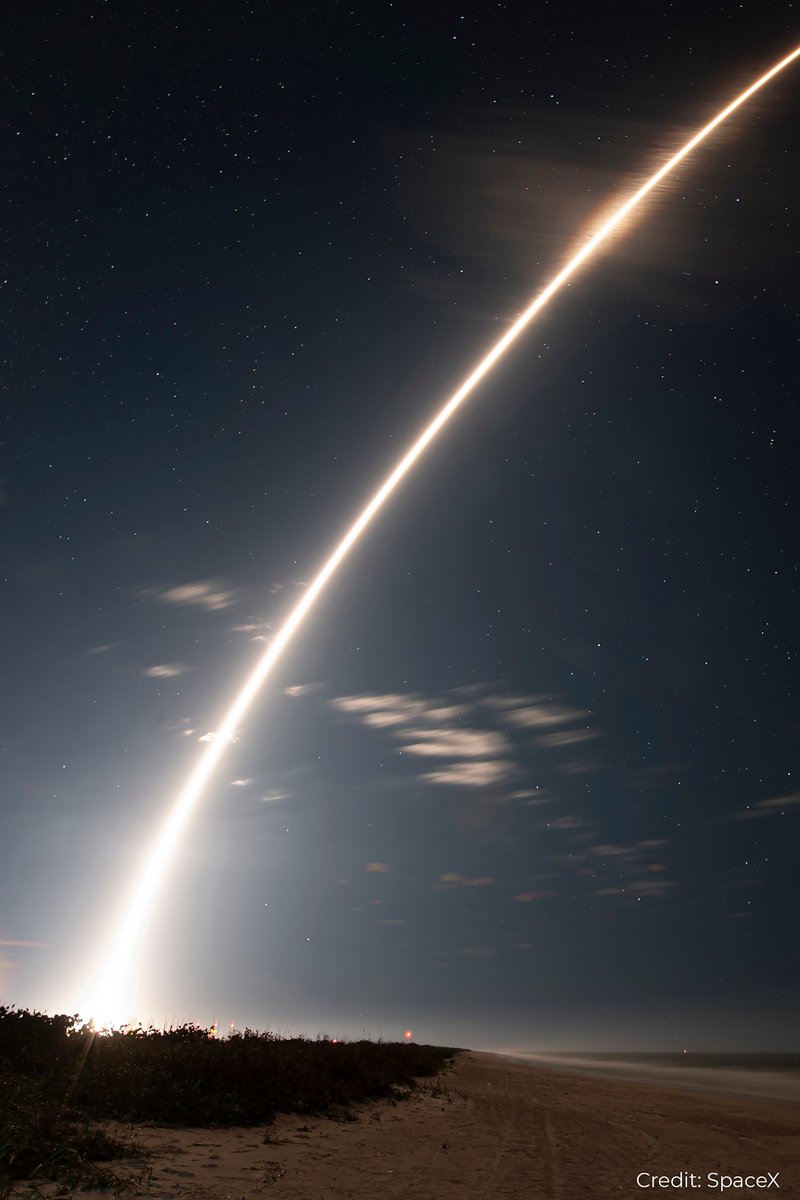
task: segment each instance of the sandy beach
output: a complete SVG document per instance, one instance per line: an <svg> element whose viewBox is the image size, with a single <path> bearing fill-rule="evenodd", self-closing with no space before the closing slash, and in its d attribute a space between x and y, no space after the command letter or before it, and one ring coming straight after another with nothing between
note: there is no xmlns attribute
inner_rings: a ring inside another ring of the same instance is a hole
<svg viewBox="0 0 800 1200"><path fill-rule="evenodd" d="M131 1129L148 1158L119 1165L119 1172L135 1182L117 1191L92 1195L174 1200L182 1197L239 1200L260 1196L281 1200L374 1200L381 1197L417 1200L603 1200L607 1197L799 1195L800 1187L800 1108L777 1102L696 1093L626 1081L580 1077L541 1070L482 1053L465 1052L418 1096L398 1103L383 1102L355 1109L350 1120L281 1116L264 1137L262 1129L180 1130L140 1126ZM720 1189L722 1175L765 1177L777 1174L777 1184ZM54 1184L36 1187L29 1184L15 1189L14 1197L71 1195ZM669 1186L646 1185L652 1176L669 1176Z"/></svg>

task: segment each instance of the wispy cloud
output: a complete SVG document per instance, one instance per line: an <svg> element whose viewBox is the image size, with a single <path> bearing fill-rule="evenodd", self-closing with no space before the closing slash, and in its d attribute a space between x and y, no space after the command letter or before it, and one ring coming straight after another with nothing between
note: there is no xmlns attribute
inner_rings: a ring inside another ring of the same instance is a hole
<svg viewBox="0 0 800 1200"><path fill-rule="evenodd" d="M460 763L450 764L437 771L423 774L423 779L436 785L455 786L462 786L470 788L480 788L504 784L517 775L518 767L513 761L497 760L475 761L471 760Z"/></svg>
<svg viewBox="0 0 800 1200"><path fill-rule="evenodd" d="M184 736L192 736L197 732L192 726L192 717L185 716L175 720L169 724L164 726L165 730L172 732L178 732Z"/></svg>
<svg viewBox="0 0 800 1200"><path fill-rule="evenodd" d="M735 815L734 819L743 820L784 814L787 810L795 808L800 804L800 790L760 801L748 806Z"/></svg>
<svg viewBox="0 0 800 1200"><path fill-rule="evenodd" d="M148 593L166 603L199 607L209 611L216 611L228 608L241 600L243 590L231 588L221 579L208 579L161 589L149 589Z"/></svg>
<svg viewBox="0 0 800 1200"><path fill-rule="evenodd" d="M582 828L584 824L580 817L569 815L553 818L547 822L547 826L552 829L567 830L577 830Z"/></svg>
<svg viewBox="0 0 800 1200"><path fill-rule="evenodd" d="M390 872L391 867L387 864L382 862L370 862L365 865L365 871L369 873L383 874Z"/></svg>
<svg viewBox="0 0 800 1200"><path fill-rule="evenodd" d="M563 842L559 855L551 860L559 867L555 879L563 878L565 871L586 881L583 885L601 895L622 897L622 903L666 895L674 889L662 851L667 839L640 840L629 844L619 844L575 810L564 812L558 796L533 783L530 761L531 743L542 753L533 760L547 782L561 777L579 777L605 768L596 756L596 745L604 733L589 724L589 710L572 706L558 696L502 693L499 683L483 683L449 690L445 697L392 692L352 694L329 699L330 708L389 738L408 763L440 760L418 775L423 784L461 790L458 820L473 829L494 828L508 819L510 806L548 807L540 826L549 838ZM490 875L472 878L454 872L442 875L432 886L440 891L487 886L495 881ZM539 886L514 896L516 903L532 903L551 898L555 893ZM762 804L761 812L781 811L787 797Z"/></svg>
<svg viewBox="0 0 800 1200"><path fill-rule="evenodd" d="M421 776L430 784L474 788L496 787L515 777L519 769L511 757L512 746L507 736L498 730L462 726L461 721L473 711L472 706L461 702L455 704L434 698L426 699L419 696L389 693L341 696L328 702L338 711L354 716L368 727L387 730L398 738L401 752L412 757L450 759L441 768Z"/></svg>
<svg viewBox="0 0 800 1200"><path fill-rule="evenodd" d="M227 631L233 633L242 633L250 635L248 640L265 642L269 640L272 627L272 622L265 620L252 620L232 626Z"/></svg>
<svg viewBox="0 0 800 1200"><path fill-rule="evenodd" d="M555 799L545 788L536 788L520 789L512 792L509 798L517 801L524 806L528 806L535 807L541 805L553 803Z"/></svg>
<svg viewBox="0 0 800 1200"><path fill-rule="evenodd" d="M631 883L627 888L628 893L637 896L662 896L675 887L674 882L667 880L641 880Z"/></svg>
<svg viewBox="0 0 800 1200"><path fill-rule="evenodd" d="M290 798L290 793L276 789L274 789L267 792L261 796L261 803L274 803Z"/></svg>
<svg viewBox="0 0 800 1200"><path fill-rule="evenodd" d="M404 752L421 756L456 758L475 758L500 757L508 753L511 748L509 741L503 734L494 731L470 729L461 730L451 729L426 730L422 729L412 729L407 732L406 736L421 740L410 742L403 742L402 748Z"/></svg>
<svg viewBox="0 0 800 1200"><path fill-rule="evenodd" d="M100 645L90 648L89 653L94 655L106 653L116 647L116 643L109 643Z"/></svg>
<svg viewBox="0 0 800 1200"><path fill-rule="evenodd" d="M377 695L352 695L335 698L329 701L330 705L340 711L358 716L367 724L378 727L401 725L420 718L424 718L429 705L417 698L395 694L379 694Z"/></svg>
<svg viewBox="0 0 800 1200"><path fill-rule="evenodd" d="M601 736L599 731L587 728L576 729L554 732L541 735L536 738L536 744L546 749L560 749L596 739Z"/></svg>
<svg viewBox="0 0 800 1200"><path fill-rule="evenodd" d="M490 691L488 685L475 685L480 693L479 701L483 706L497 710L504 711L520 707L535 706L545 701L547 697L540 695L524 695L509 693L502 693L498 694Z"/></svg>
<svg viewBox="0 0 800 1200"><path fill-rule="evenodd" d="M583 753L584 743L593 743L603 734L588 725L589 710L567 704L560 696L501 692L502 683L472 684L448 690L444 697L395 692L350 694L328 699L330 708L391 739L409 766L415 760L441 760L419 774L420 782L436 788L461 789L459 820L474 829L492 827L507 820L509 805L530 806L556 805L558 798L543 787L532 785L530 760L532 739L538 748L558 752L536 759L537 768L553 775L584 773L601 769L594 756ZM577 837L581 835L601 840L579 816L557 816L545 825L556 836ZM638 873L645 871L645 862L638 862Z"/></svg>
<svg viewBox="0 0 800 1200"><path fill-rule="evenodd" d="M579 873L595 879L602 885L593 890L600 896L624 896L630 899L664 896L674 890L676 884L667 878L668 866L664 861L654 861L654 852L659 851L669 844L669 839L647 839L628 844L600 843L585 846L581 854L571 856L571 861L564 863Z"/></svg>
<svg viewBox="0 0 800 1200"><path fill-rule="evenodd" d="M244 788L249 786L255 783L255 779L235 779L230 782L230 786L240 788Z"/></svg>
<svg viewBox="0 0 800 1200"><path fill-rule="evenodd" d="M284 694L293 698L300 698L320 691L324 685L319 682L290 685L284 689Z"/></svg>
<svg viewBox="0 0 800 1200"><path fill-rule="evenodd" d="M170 678L180 676L190 670L189 665L178 663L166 663L164 664L158 664L148 668L143 672L145 676L153 678Z"/></svg>
<svg viewBox="0 0 800 1200"><path fill-rule="evenodd" d="M578 777L599 772L605 769L605 764L599 759L591 757L561 761L555 765L555 770L559 775L567 778Z"/></svg>
<svg viewBox="0 0 800 1200"><path fill-rule="evenodd" d="M431 785L504 792L516 781L518 790L503 797L539 805L552 798L538 789L519 789L519 783L526 773L518 760L514 740L529 730L536 731L539 746L560 750L596 739L600 734L587 726L588 710L565 705L558 697L544 695L497 693L498 684L483 683L450 689L445 699L414 694L384 693L345 695L328 701L333 708L356 719L368 727L388 732L396 738L401 753L410 757L447 759L441 767L423 774L422 780ZM561 728L581 721L581 728ZM594 771L598 766L594 761L585 769ZM573 757L577 771L582 759ZM566 765L562 759L550 769Z"/></svg>
<svg viewBox="0 0 800 1200"><path fill-rule="evenodd" d="M7 947L30 948L48 948L48 944L43 942L17 939L0 939L0 946Z"/></svg>
<svg viewBox="0 0 800 1200"><path fill-rule="evenodd" d="M470 878L457 873L446 873L439 876L436 882L432 885L435 889L442 890L447 890L463 888L470 888L488 886L493 884L497 881L492 877L486 876Z"/></svg>
<svg viewBox="0 0 800 1200"><path fill-rule="evenodd" d="M468 715L471 711L470 706L462 704L457 705L445 705L438 707L432 707L428 708L425 715L429 721L438 722L452 721Z"/></svg>
<svg viewBox="0 0 800 1200"><path fill-rule="evenodd" d="M589 715L588 710L574 709L553 702L545 704L528 705L506 711L506 720L511 724L523 729L532 728L536 729L549 728L572 723L587 719Z"/></svg>

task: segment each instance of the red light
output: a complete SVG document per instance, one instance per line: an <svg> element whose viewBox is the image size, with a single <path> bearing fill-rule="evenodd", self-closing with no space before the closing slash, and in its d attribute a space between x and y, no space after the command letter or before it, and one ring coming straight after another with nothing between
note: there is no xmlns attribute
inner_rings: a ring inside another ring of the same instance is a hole
<svg viewBox="0 0 800 1200"><path fill-rule="evenodd" d="M403 1036L406 1041L412 1040L413 1036L413 1031L409 1030L405 1030Z"/></svg>

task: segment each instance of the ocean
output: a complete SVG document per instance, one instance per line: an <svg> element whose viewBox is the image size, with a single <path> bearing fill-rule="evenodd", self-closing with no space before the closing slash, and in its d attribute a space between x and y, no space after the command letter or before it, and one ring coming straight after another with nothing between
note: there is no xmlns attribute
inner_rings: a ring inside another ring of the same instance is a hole
<svg viewBox="0 0 800 1200"><path fill-rule="evenodd" d="M606 1052L554 1053L504 1052L503 1056L518 1062L556 1071L643 1082L712 1093L756 1097L800 1105L800 1053L715 1053L711 1052L617 1053Z"/></svg>

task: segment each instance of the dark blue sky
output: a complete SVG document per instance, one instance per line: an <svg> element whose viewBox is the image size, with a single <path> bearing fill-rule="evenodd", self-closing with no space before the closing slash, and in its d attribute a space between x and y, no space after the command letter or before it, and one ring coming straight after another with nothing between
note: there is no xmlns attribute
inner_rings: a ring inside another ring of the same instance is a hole
<svg viewBox="0 0 800 1200"><path fill-rule="evenodd" d="M140 964L141 1016L393 1037L409 1026L423 1039L506 1047L787 1047L799 995L794 883L798 845L797 546L797 68L791 68L700 150L554 303L468 403L354 554L248 717L207 792L149 925ZM784 16L757 6L452 7L222 6L45 8L17 18L4 47L3 501L0 922L2 1000L54 1010L70 1006L161 818L242 679L332 545L416 432L611 202L623 198L693 130L797 41Z"/></svg>

